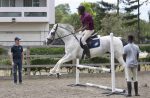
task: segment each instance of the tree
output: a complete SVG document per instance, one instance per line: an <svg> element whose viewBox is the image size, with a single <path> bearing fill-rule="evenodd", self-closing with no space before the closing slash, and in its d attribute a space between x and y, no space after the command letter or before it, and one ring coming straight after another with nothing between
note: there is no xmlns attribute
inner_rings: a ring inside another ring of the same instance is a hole
<svg viewBox="0 0 150 98"><path fill-rule="evenodd" d="M144 0L140 5L140 0L122 0L122 2L127 6L123 9L126 11L126 15L124 17L125 21L126 20L124 24L126 27L135 26L136 28L135 27L135 32L137 32L136 35L138 39L139 44L140 42L140 32L141 34L140 28L141 30L140 23L140 16L139 18L140 14L140 7L144 4L146 3L147 5L149 3L148 0ZM137 10L138 10L137 14L133 14L133 11Z"/></svg>
<svg viewBox="0 0 150 98"><path fill-rule="evenodd" d="M111 31L112 32L113 32L115 36L122 36L126 37L127 35L127 33L125 33L129 31L124 27L122 25L123 21L122 20L123 14L120 13L120 15L116 17L116 13L111 13L113 14L108 14L101 20L101 24L102 28L100 32L101 35L109 35Z"/></svg>
<svg viewBox="0 0 150 98"><path fill-rule="evenodd" d="M101 28L102 30L102 24L101 26L102 22L101 21L105 16L106 15L105 12L101 7L99 3L96 3L95 5L95 9L94 9L96 13L96 16L94 17L95 31L99 33L100 33Z"/></svg>
<svg viewBox="0 0 150 98"><path fill-rule="evenodd" d="M150 9L148 12L149 20L149 24L150 22Z"/></svg>
<svg viewBox="0 0 150 98"><path fill-rule="evenodd" d="M83 5L85 7L86 11L87 12L94 16L96 15L96 12L94 10L95 3L85 2L83 2L79 5Z"/></svg>
<svg viewBox="0 0 150 98"><path fill-rule="evenodd" d="M119 17L119 11L120 9L119 8L120 0L117 0L117 14Z"/></svg>
<svg viewBox="0 0 150 98"><path fill-rule="evenodd" d="M75 30L80 28L81 27L80 18L78 14L76 13L73 14L72 13L68 19L68 21L69 19L68 24L71 24L75 29Z"/></svg>
<svg viewBox="0 0 150 98"><path fill-rule="evenodd" d="M97 3L99 3L101 7L101 9L105 12L109 12L109 11L117 9L115 8L117 7L113 4L107 2L101 1Z"/></svg>
<svg viewBox="0 0 150 98"><path fill-rule="evenodd" d="M55 7L55 13L56 17L55 15L56 19L56 23L61 23L67 20L63 18L69 17L70 13L71 13L70 9L69 4L61 4Z"/></svg>
<svg viewBox="0 0 150 98"><path fill-rule="evenodd" d="M128 15L128 17L127 14L128 13L119 13L119 16L115 14L117 13L112 10L116 10L116 9L115 5L109 4L103 2L91 3L84 2L85 5L84 6L86 7L87 11L93 15L95 28L95 32L97 32L101 35L107 35L111 32L112 32L116 35L114 36L121 36L125 38L129 35L127 34L131 34L131 33L135 35L138 34L134 31L137 29L137 23L134 24L136 25L126 26L124 24L124 23L129 21L128 18L129 18L134 22L132 19L132 18L136 18L137 20L137 14L132 14L132 13ZM59 23L63 23L70 24L76 29L78 29L81 25L80 20L80 16L76 13L71 13L69 9L71 8L66 4L60 5L62 6L58 5L56 8L56 22ZM144 38L145 36L149 36L149 27L148 23L142 21L141 24L141 37ZM131 10L130 8L129 10ZM127 17L126 19L126 15ZM93 13L95 14L92 14ZM132 22L131 23L132 25Z"/></svg>
<svg viewBox="0 0 150 98"><path fill-rule="evenodd" d="M61 4L55 7L56 12L58 10L62 12L64 14L70 14L71 13L69 4Z"/></svg>
<svg viewBox="0 0 150 98"><path fill-rule="evenodd" d="M137 17L138 19L138 14L133 14L133 11L137 10L139 6L140 5L135 4L137 3L137 0L124 0L124 3L126 6L124 9L126 13L126 15L124 17L125 21L126 20L124 24L126 27L135 25L135 23L136 25L138 21Z"/></svg>
<svg viewBox="0 0 150 98"><path fill-rule="evenodd" d="M93 17L94 18L95 30L96 32L100 32L101 28L102 28L101 24L101 20L106 16L104 15L107 15L109 11L114 10L116 8L114 4L109 3L102 1L100 2L94 3L86 2L82 2L81 5L84 5L86 9L86 12L90 13Z"/></svg>
<svg viewBox="0 0 150 98"><path fill-rule="evenodd" d="M143 42L149 39L150 39L150 23L149 23L145 21L140 20L142 21L140 21L141 27L141 37L140 35L141 39L142 43Z"/></svg>
<svg viewBox="0 0 150 98"><path fill-rule="evenodd" d="M103 33L100 31L104 31L103 34L108 34L108 32L110 29L107 31L108 30L104 30L104 29L103 26L104 28L104 23L107 23L105 21L101 21L101 20L105 20L107 16L108 19L111 15L110 16L110 11L116 10L116 6L113 4L107 2L101 1L99 3L98 1L95 5L95 10L96 14L95 19L95 30L101 34ZM108 24L109 26L111 23L109 25L109 21Z"/></svg>
<svg viewBox="0 0 150 98"><path fill-rule="evenodd" d="M139 39L140 35L140 20L139 16L140 14L139 9L140 7L139 0L123 0L123 4L124 3L126 7L124 9L126 13L126 15L124 17L125 23L124 21L124 26L128 28L129 27L134 26L135 28L134 32L137 32L136 35L138 38L138 42L140 38ZM133 11L137 10L138 10L137 14L133 14Z"/></svg>

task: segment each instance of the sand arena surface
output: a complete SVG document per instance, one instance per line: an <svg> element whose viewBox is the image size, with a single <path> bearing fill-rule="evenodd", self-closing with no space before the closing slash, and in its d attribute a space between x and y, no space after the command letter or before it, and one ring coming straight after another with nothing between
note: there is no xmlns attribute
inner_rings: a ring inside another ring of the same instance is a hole
<svg viewBox="0 0 150 98"><path fill-rule="evenodd" d="M36 78L24 79L23 84L21 85L17 85L13 84L12 80L8 79L0 79L0 98L126 98L122 95L105 96L104 94L101 94L107 91L101 89L89 87L74 87L66 86L75 82L75 78L73 74L72 76L62 76L61 79L58 79L54 77L49 77L45 76L45 77ZM139 79L139 92L141 96L139 97L132 96L134 97L131 98L150 98L150 72L140 72L138 77ZM95 74L97 75L87 74L89 75L82 74L80 80L82 83L89 82L95 83L98 84L110 85L110 74ZM126 84L123 73L117 73L117 78L116 76L117 84L116 82L117 87L121 88L126 89ZM134 96L134 92L133 90L133 94Z"/></svg>

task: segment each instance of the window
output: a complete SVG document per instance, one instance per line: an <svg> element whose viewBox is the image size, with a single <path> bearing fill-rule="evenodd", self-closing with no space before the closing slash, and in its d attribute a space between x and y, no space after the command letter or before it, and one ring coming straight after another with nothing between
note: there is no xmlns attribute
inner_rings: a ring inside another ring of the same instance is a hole
<svg viewBox="0 0 150 98"><path fill-rule="evenodd" d="M45 12L25 12L24 16L25 14L25 17L47 17L47 13Z"/></svg>
<svg viewBox="0 0 150 98"><path fill-rule="evenodd" d="M2 7L9 7L9 0L2 0Z"/></svg>
<svg viewBox="0 0 150 98"><path fill-rule="evenodd" d="M39 7L40 5L40 1L38 0L24 0L24 7Z"/></svg>
<svg viewBox="0 0 150 98"><path fill-rule="evenodd" d="M21 12L0 12L0 17L21 17Z"/></svg>
<svg viewBox="0 0 150 98"><path fill-rule="evenodd" d="M15 0L0 0L0 7L15 7Z"/></svg>
<svg viewBox="0 0 150 98"><path fill-rule="evenodd" d="M10 0L10 4L9 2L10 6L11 7L15 7L15 0Z"/></svg>
<svg viewBox="0 0 150 98"><path fill-rule="evenodd" d="M32 7L32 0L24 0L24 7Z"/></svg>
<svg viewBox="0 0 150 98"><path fill-rule="evenodd" d="M33 5L31 6L35 7L39 7L40 5L40 1L38 0L32 0Z"/></svg>

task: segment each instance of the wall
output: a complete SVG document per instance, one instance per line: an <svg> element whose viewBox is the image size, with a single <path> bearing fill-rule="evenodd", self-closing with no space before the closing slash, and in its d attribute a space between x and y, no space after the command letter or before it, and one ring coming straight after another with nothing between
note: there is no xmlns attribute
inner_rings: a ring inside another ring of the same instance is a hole
<svg viewBox="0 0 150 98"><path fill-rule="evenodd" d="M44 42L40 42L40 41L44 41L46 37L49 30L49 24L47 23L0 23L0 45L2 45L9 46L13 44L14 43L8 41L13 41L16 36L21 38L22 40L20 41L34 41L32 42L23 42L23 45L40 45ZM5 41L7 42L4 42Z"/></svg>

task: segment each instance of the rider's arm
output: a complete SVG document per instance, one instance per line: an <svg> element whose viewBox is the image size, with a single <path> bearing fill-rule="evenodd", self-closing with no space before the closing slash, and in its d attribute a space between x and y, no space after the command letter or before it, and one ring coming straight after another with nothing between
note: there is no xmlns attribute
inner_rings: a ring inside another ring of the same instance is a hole
<svg viewBox="0 0 150 98"><path fill-rule="evenodd" d="M83 27L84 26L80 27L80 28L76 30L76 32L80 32Z"/></svg>
<svg viewBox="0 0 150 98"><path fill-rule="evenodd" d="M82 32L87 29L87 25L85 26L83 26L79 28L76 32L82 31Z"/></svg>
<svg viewBox="0 0 150 98"><path fill-rule="evenodd" d="M82 27L81 30L82 32L87 29L88 26L86 25Z"/></svg>

